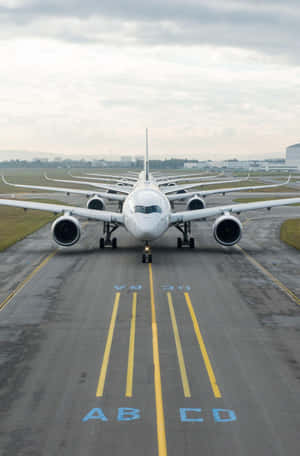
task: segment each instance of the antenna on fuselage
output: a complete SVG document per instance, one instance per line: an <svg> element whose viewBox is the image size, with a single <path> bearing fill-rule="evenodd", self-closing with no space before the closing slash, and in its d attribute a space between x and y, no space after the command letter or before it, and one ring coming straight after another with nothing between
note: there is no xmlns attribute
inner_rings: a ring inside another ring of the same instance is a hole
<svg viewBox="0 0 300 456"><path fill-rule="evenodd" d="M145 179L147 181L149 181L149 166L148 143L148 128L146 128L146 149L144 165Z"/></svg>

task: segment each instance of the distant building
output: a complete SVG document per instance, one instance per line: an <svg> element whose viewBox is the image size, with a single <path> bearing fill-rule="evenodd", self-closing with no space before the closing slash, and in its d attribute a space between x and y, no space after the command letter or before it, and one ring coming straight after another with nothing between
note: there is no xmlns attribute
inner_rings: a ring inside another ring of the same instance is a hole
<svg viewBox="0 0 300 456"><path fill-rule="evenodd" d="M121 156L120 159L120 167L126 168L127 167L131 167L132 163L132 156Z"/></svg>
<svg viewBox="0 0 300 456"><path fill-rule="evenodd" d="M212 161L198 161L194 160L196 161L189 161L184 163L184 168L187 169L193 169L197 168L198 169L211 167L212 165Z"/></svg>
<svg viewBox="0 0 300 456"><path fill-rule="evenodd" d="M225 168L234 169L248 169L251 165L249 161L240 161L236 159L231 159L233 160L225 160L224 162L224 166Z"/></svg>
<svg viewBox="0 0 300 456"><path fill-rule="evenodd" d="M300 168L300 143L289 146L289 147L286 148L286 165L290 166L294 166Z"/></svg>
<svg viewBox="0 0 300 456"><path fill-rule="evenodd" d="M198 168L198 161L193 161L195 162L188 162L184 163L184 167L185 169L189 169Z"/></svg>

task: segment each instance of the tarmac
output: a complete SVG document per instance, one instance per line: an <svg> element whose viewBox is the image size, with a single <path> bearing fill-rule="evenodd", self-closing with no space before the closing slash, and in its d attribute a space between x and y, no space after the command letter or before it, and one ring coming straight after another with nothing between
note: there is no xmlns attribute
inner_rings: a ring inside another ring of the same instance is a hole
<svg viewBox="0 0 300 456"><path fill-rule="evenodd" d="M141 264L142 247L122 229L117 230L118 248L98 250L101 224L83 221L82 238L73 248L60 248L52 241L48 225L1 253L0 278L0 454L4 456L103 455L159 456L220 455L292 455L300 453L300 253L279 240L280 224L287 218L300 216L300 206L251 212L243 216L244 233L238 247L225 248L217 244L212 235L211 220L191 225L197 248L176 249L176 237L180 234L173 228L153 245L153 265ZM209 204L228 203L236 195L207 199Z"/></svg>

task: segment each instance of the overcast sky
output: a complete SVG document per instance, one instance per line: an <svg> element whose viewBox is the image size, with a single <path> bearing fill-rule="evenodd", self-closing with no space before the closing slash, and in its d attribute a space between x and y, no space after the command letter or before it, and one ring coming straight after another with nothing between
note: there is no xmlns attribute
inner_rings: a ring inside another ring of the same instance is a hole
<svg viewBox="0 0 300 456"><path fill-rule="evenodd" d="M58 156L62 155L103 158L144 154L144 128L149 127L151 153L152 158L177 156L200 159L253 158L284 157L286 146L300 141L300 0L47 0L0 0L0 159L38 156L42 152Z"/></svg>

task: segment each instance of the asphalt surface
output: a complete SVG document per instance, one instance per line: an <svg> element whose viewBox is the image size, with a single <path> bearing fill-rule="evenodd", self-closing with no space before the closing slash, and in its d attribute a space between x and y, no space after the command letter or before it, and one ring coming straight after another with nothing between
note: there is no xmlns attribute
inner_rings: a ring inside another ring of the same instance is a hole
<svg viewBox="0 0 300 456"><path fill-rule="evenodd" d="M70 249L57 248L50 237L49 227L45 227L1 254L0 297L3 307L0 313L0 454L4 456L77 455L206 455L292 455L300 453L300 307L297 299L300 295L300 253L282 243L278 239L279 226L285 218L300 215L300 207L251 212L243 217L245 228L241 248L223 248L213 240L210 221L193 224L196 249L175 249L177 233L174 228L153 245L153 265L141 264L141 247L123 230L118 230L119 249L97 249L102 226L91 221L84 227L81 241ZM270 273L271 277L255 266L243 252L251 256ZM231 201L215 197L210 200L211 204ZM5 300L18 287L16 294Z"/></svg>

